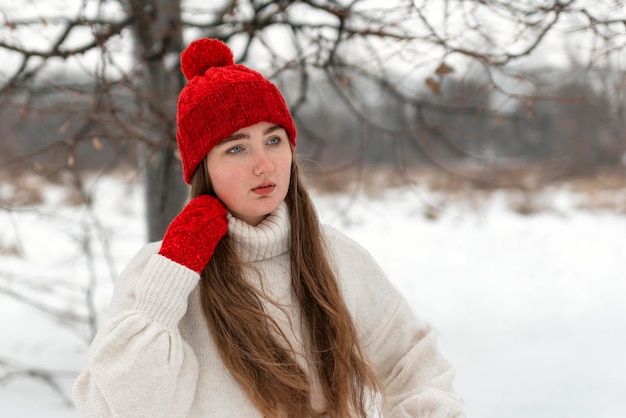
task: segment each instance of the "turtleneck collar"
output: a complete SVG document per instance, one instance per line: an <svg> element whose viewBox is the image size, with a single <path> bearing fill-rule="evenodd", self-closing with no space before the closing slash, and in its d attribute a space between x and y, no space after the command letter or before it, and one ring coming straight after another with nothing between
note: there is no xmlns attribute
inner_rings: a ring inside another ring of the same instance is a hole
<svg viewBox="0 0 626 418"><path fill-rule="evenodd" d="M244 262L252 262L271 258L287 252L291 249L291 241L290 236L291 230L288 209L286 203L282 202L276 210L270 214L260 223L256 227L236 218L228 212L228 231L229 235L232 239L235 249Z"/></svg>

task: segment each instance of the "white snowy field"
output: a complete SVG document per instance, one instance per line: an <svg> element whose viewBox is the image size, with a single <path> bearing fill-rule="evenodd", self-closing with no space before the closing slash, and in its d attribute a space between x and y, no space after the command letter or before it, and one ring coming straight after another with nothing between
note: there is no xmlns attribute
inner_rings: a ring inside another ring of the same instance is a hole
<svg viewBox="0 0 626 418"><path fill-rule="evenodd" d="M424 190L396 189L376 198L345 196L316 196L321 218L354 238L370 251L414 308L415 314L429 321L439 330L441 350L457 368L456 388L464 400L470 418L621 418L626 416L626 301L626 214L576 209L579 196L559 188L543 194L542 206L550 209L526 217L509 210L507 194L494 194L477 208L463 203L447 204L435 221L423 216L425 203L437 201L439 197ZM90 277L98 281L96 307L101 314L105 313L113 279L145 241L141 188L107 176L93 186L94 212L67 206L63 188L49 187L44 190L44 203L32 209L8 212L0 208L0 416L13 418L32 417L70 418L79 416L43 379L21 376L21 369L54 371L59 388L68 398L74 375L82 368L86 347L87 326L64 326L47 315L7 295L7 291L35 298L50 309L85 314L81 293ZM0 198L5 199L15 194L10 185L0 185ZM84 256L83 248L91 249L93 265ZM624 191L615 193L615 198L626 202Z"/></svg>

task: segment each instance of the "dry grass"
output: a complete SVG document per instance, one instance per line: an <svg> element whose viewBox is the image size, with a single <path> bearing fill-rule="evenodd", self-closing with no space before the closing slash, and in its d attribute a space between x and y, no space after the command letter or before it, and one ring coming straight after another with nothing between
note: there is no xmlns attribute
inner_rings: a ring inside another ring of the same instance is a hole
<svg viewBox="0 0 626 418"><path fill-rule="evenodd" d="M22 251L16 243L10 243L4 244L0 241L0 255L6 255L18 257L21 257L23 252Z"/></svg>
<svg viewBox="0 0 626 418"><path fill-rule="evenodd" d="M584 175L550 165L518 166L513 165L496 168L485 168L457 165L445 169L429 167L417 168L401 171L393 167L374 167L364 170L345 170L327 174L316 173L307 177L309 184L319 193L327 194L344 193L361 193L374 198L387 189L411 186L427 190L441 196L448 203L461 203L469 207L480 208L482 203L497 193L506 195L510 209L521 214L528 215L552 210L549 200L546 196L551 190L564 189L576 195L577 208L592 211L609 211L619 213L626 213L626 167L601 170ZM426 210L424 216L430 217Z"/></svg>
<svg viewBox="0 0 626 418"><path fill-rule="evenodd" d="M370 197L379 197L386 190L410 186L420 190L427 190L438 197L441 205L460 204L479 210L495 193L504 194L511 210L526 215L552 210L545 196L554 189L565 189L575 195L578 208L591 211L607 211L626 214L626 167L607 169L585 175L573 174L549 165L523 166L511 166L496 168L485 168L457 165L445 168L417 167L404 170L392 166L358 167L330 172L309 172L305 174L306 183L320 194L358 194ZM5 207L36 206L43 203L45 186L64 187L67 205L81 205L84 198L78 194L69 180L60 178L46 178L31 172L16 176L11 173L0 171L0 204ZM424 207L423 216L434 219L438 216L440 210L435 207ZM123 178L132 178L126 169Z"/></svg>
<svg viewBox="0 0 626 418"><path fill-rule="evenodd" d="M44 203L45 197L45 189L48 187L54 187L61 188L65 196L63 202L69 206L78 206L85 203L84 197L75 186L69 178L61 175L50 177L45 177L33 172L25 172L18 176L13 175L5 172L0 172L0 205L4 207L35 207Z"/></svg>
<svg viewBox="0 0 626 418"><path fill-rule="evenodd" d="M42 182L38 181L37 176L25 174L15 177L5 174L0 175L0 185L2 185L0 196L0 201L4 207L31 206L36 206L44 203L43 186Z"/></svg>

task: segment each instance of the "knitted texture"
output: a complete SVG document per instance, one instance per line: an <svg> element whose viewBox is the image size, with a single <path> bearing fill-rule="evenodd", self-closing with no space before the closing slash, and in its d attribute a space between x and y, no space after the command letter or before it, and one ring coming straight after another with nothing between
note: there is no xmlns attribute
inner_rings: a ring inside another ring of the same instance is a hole
<svg viewBox="0 0 626 418"><path fill-rule="evenodd" d="M227 233L227 212L224 206L214 197L207 195L201 195L190 201L181 212L169 225L162 242L159 254L198 273L203 269L210 259L219 241Z"/></svg>
<svg viewBox="0 0 626 418"><path fill-rule="evenodd" d="M262 418L223 362L203 311L198 276L163 257L154 256L158 244L150 244L135 257L116 282L116 288L107 320L99 330L87 357L86 366L74 385L73 395L79 416L87 418L173 418L237 417ZM452 387L454 370L437 349L434 330L414 318L412 311L368 253L339 231L324 227L324 238L332 263L366 356L382 385L384 392L378 399L383 403L381 413L371 412L370 417L416 418L463 418L462 404ZM303 329L299 305L294 294L290 272L290 221L286 207L282 206L254 228L237 218L229 218L229 233L242 260L250 265L243 270L247 280L261 292L263 306L297 353L296 357L310 377L315 375L314 364L302 355L314 349L307 345L307 329ZM322 394L314 384L311 401L315 407Z"/></svg>
<svg viewBox="0 0 626 418"><path fill-rule="evenodd" d="M234 64L232 51L226 44L216 39L203 38L190 43L181 55L181 70L189 81L179 94L177 113L177 140L182 162L184 180L189 183L197 167L215 145L241 129L262 122L274 123L281 126L285 129L292 144L296 145L296 129L291 115L284 99L277 87L258 72L239 64Z"/></svg>

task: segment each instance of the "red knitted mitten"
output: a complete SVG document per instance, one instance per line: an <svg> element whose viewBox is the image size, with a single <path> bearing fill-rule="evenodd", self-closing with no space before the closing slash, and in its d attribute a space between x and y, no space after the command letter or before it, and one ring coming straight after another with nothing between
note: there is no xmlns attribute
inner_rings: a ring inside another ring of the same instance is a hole
<svg viewBox="0 0 626 418"><path fill-rule="evenodd" d="M227 232L227 211L219 200L209 195L200 195L189 202L169 225L162 242L159 254L196 272L201 272L212 256L219 241Z"/></svg>

